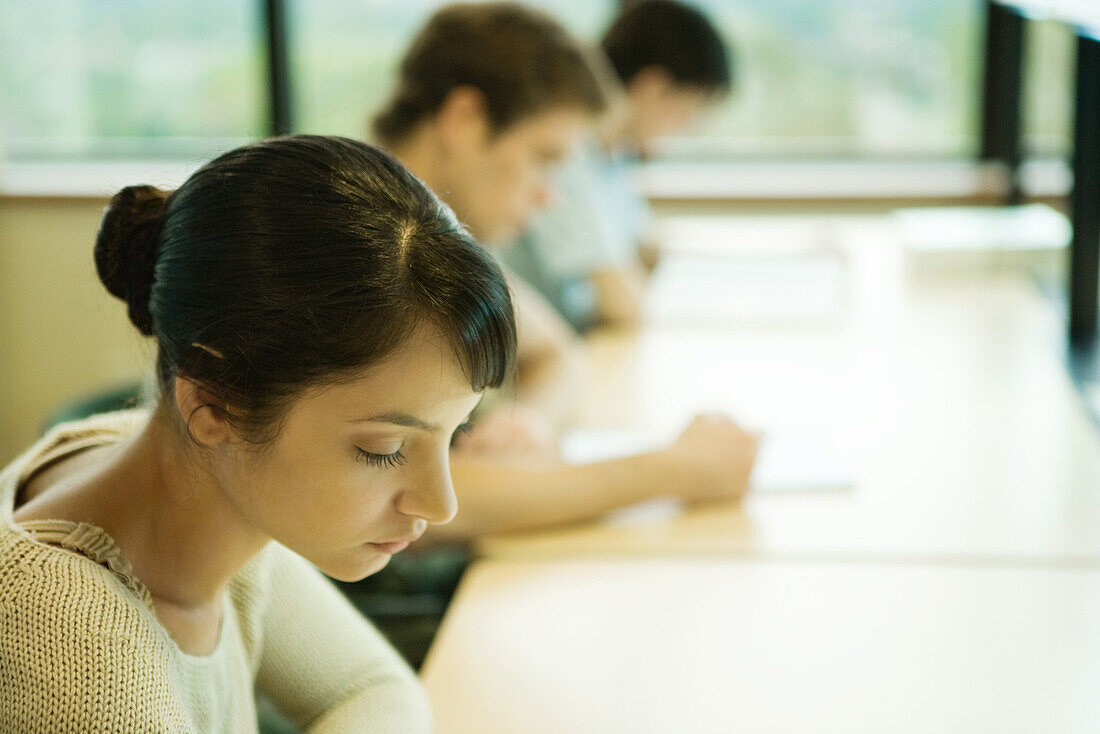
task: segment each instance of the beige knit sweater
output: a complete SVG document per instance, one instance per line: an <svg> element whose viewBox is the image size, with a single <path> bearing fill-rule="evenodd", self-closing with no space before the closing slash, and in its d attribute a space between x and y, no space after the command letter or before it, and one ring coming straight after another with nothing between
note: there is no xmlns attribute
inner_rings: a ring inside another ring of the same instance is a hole
<svg viewBox="0 0 1100 734"><path fill-rule="evenodd" d="M183 653L155 617L149 594L107 534L93 526L65 521L14 523L13 512L17 489L37 471L75 451L120 440L140 426L146 415L130 412L100 416L56 429L0 473L0 734L23 734L187 732L256 732L254 685L266 693L284 713L309 732L425 732L430 728L426 700L412 672L381 637L322 575L301 558L273 542L234 578L227 595L216 649L208 656Z"/></svg>

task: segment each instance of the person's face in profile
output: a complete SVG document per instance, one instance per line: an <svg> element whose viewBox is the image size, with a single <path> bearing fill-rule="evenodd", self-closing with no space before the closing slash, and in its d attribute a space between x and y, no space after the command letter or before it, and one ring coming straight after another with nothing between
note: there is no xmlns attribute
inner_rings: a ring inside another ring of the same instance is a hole
<svg viewBox="0 0 1100 734"><path fill-rule="evenodd" d="M565 107L551 109L527 117L494 134L485 126L484 131L461 157L463 175L451 178L454 188L449 199L459 218L470 227L474 235L485 244L505 244L522 232L532 215L552 202L554 195L554 174L559 165L574 149L595 121L590 115L577 109Z"/></svg>
<svg viewBox="0 0 1100 734"><path fill-rule="evenodd" d="M688 130L698 121L704 111L714 103L715 98L713 94L699 87L676 83L668 73L653 67L642 71L631 81L627 88L630 110L630 122L629 126L631 141L643 157L651 155L660 139Z"/></svg>
<svg viewBox="0 0 1100 734"><path fill-rule="evenodd" d="M239 444L231 448L224 465L228 474L223 483L234 507L249 524L309 560L329 576L346 581L358 580L381 569L405 544L418 538L429 525L452 520L457 508L449 470L448 452L453 433L468 417L480 398L471 388L449 342L433 328L421 327L388 358L351 379L307 390L292 404L274 440L258 447Z"/></svg>

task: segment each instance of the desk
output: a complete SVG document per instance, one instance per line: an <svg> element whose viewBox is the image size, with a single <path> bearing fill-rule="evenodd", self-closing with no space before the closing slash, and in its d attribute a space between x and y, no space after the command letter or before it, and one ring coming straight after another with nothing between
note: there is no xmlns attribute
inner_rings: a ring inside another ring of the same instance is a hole
<svg viewBox="0 0 1100 734"><path fill-rule="evenodd" d="M826 433L850 455L855 481L853 490L805 495L748 496L744 502L691 509L674 518L619 524L604 521L554 530L484 539L479 550L487 558L542 559L593 554L737 554L774 558L890 559L945 564L963 563L1100 566L1100 440L1058 356L1061 320L1024 273L1014 269L918 275L909 272L887 217L822 222L849 259L848 308L840 320L827 326L766 328L745 324L705 329L645 327L638 333L604 333L590 341L594 374L577 421L582 426L651 429L679 424L697 409L719 408L765 429Z"/></svg>
<svg viewBox="0 0 1100 734"><path fill-rule="evenodd" d="M934 568L919 565L740 562L725 560L649 559L542 563L482 562L469 571L422 672L441 734L604 734L613 733L772 734L798 732L859 734L1010 733L1093 734L1100 719L1100 572L1094 570Z"/></svg>
<svg viewBox="0 0 1100 734"><path fill-rule="evenodd" d="M1096 731L1100 708L1100 440L1058 356L1063 323L1023 271L1009 267L932 272L909 268L888 217L822 221L806 240L838 246L846 260L846 304L836 319L807 326L741 323L690 327L646 324L638 332L599 333L589 343L593 374L577 426L654 429L681 421L698 408L721 408L766 429L825 431L852 456L855 487L839 493L763 495L628 523L607 520L544 532L486 539L458 591L422 672L441 734L657 733L742 734L1082 733ZM683 242L739 241L730 221L695 221Z"/></svg>

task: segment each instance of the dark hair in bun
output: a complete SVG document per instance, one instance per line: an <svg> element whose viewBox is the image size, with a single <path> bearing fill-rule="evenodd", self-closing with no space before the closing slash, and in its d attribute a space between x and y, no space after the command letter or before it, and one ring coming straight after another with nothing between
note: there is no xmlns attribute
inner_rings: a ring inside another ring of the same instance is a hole
<svg viewBox="0 0 1100 734"><path fill-rule="evenodd" d="M170 383L179 374L201 385L224 404L226 416L249 439L260 442L274 436L289 404L307 387L353 378L400 346L419 324L431 324L448 340L474 391L501 385L511 371L515 355L515 326L509 289L495 260L469 237L448 207L395 159L371 145L343 138L302 135L271 139L229 151L201 168L170 196L149 186L128 187L112 198L96 243L96 268L109 291L128 302L131 318L140 330L158 340L157 371L162 393L171 395Z"/></svg>
<svg viewBox="0 0 1100 734"><path fill-rule="evenodd" d="M97 272L108 291L128 304L129 318L144 335L153 335L153 321L148 307L158 250L158 238L162 225L169 193L148 185L126 187L113 196L104 214L96 240L94 252Z"/></svg>

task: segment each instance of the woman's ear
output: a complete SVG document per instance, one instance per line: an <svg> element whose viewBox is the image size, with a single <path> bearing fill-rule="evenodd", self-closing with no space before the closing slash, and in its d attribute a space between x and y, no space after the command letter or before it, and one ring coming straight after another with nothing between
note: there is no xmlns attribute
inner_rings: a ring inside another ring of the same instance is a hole
<svg viewBox="0 0 1100 734"><path fill-rule="evenodd" d="M225 403L195 382L183 376L176 376L174 387L174 395L176 404L184 421L186 428L192 439L205 446L211 448L219 444L231 441L236 437L226 418Z"/></svg>

